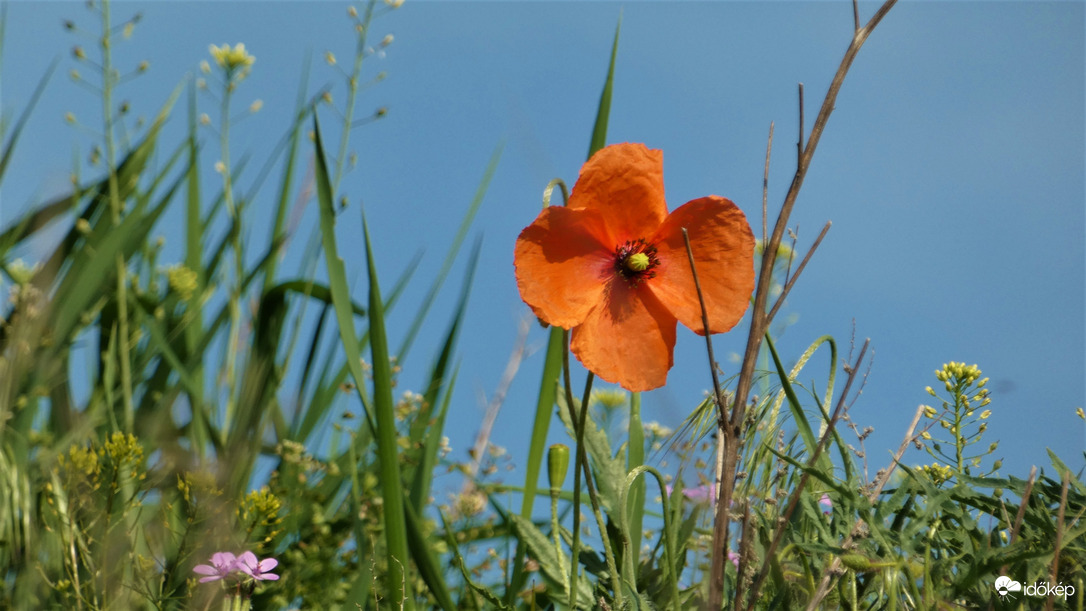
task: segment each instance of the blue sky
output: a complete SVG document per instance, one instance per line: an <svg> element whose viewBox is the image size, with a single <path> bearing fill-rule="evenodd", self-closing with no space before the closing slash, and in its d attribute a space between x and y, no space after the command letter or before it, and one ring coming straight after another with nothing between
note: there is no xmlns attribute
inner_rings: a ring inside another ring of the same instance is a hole
<svg viewBox="0 0 1086 611"><path fill-rule="evenodd" d="M877 428L866 444L871 473L888 463L917 404L931 402L923 387L936 384L933 371L949 359L978 364L991 379L993 413L985 440L1001 440L1002 473L1024 477L1032 464L1048 468L1047 447L1075 466L1083 465L1084 423L1074 413L1086 397L1084 123L1084 4L1079 2L904 2L895 7L863 48L841 92L792 217L804 251L828 219L833 226L778 319L795 318L777 341L785 360L795 359L818 335L832 334L846 350L854 322L858 343L869 336L875 352L869 379L850 416L859 425ZM408 2L375 21L371 41L395 35L383 58L369 57L364 75L385 71L389 77L364 91L356 116L387 106L389 115L352 135L360 163L341 185L353 208L339 222L340 246L359 299L365 299L358 205L363 200L386 286L421 248L426 254L414 285L389 321L396 346L439 265L494 149L502 141L505 151L473 232L485 240L461 346L461 370L449 428L453 448L461 459L483 415L479 395L495 391L527 307L519 300L512 272L512 242L538 212L542 188L555 176L572 184L583 163L616 22L623 18L608 142L637 141L663 150L669 206L712 193L736 200L760 234L762 174L769 123L776 122L769 194L770 213L779 207L794 170L798 82L805 84L808 129L851 35L852 14L849 2L632 2L626 3ZM176 85L208 58L207 45L243 42L258 61L237 94L237 111L259 97L264 109L234 128L233 153L255 155L245 186L289 123L306 57L312 58L310 91L327 84L340 107L345 97L342 78L320 58L329 49L347 66L356 44L344 2L125 2L114 4L115 21L143 13L133 37L115 50L121 67L149 59L152 69L120 90L138 113L151 117ZM69 110L89 126L100 124L98 100L68 80L71 46L94 44L63 29L64 18L92 30L97 22L81 3L9 2L0 101L6 114L20 111L52 59L64 58L29 126L0 192L0 226L65 187L75 149L84 160L92 138L62 121ZM645 418L676 426L710 387L701 337L681 329L669 386L644 395ZM521 464L543 359L538 352L523 364L492 437ZM450 315L462 269L456 266L408 363L400 387L417 388ZM745 322L736 332L714 338L718 361L731 373L746 336ZM273 188L268 185L250 211L253 241L263 242ZM308 207L282 273L293 275L317 213ZM165 143L178 143L187 121L180 108L167 128ZM821 386L826 366L823 356L800 377ZM176 218L159 228L171 248L180 249ZM326 140L339 142L334 114L321 114ZM529 344L541 349L546 333L534 325ZM215 115L215 101L201 97L200 110ZM877 6L861 4L863 20Z"/></svg>

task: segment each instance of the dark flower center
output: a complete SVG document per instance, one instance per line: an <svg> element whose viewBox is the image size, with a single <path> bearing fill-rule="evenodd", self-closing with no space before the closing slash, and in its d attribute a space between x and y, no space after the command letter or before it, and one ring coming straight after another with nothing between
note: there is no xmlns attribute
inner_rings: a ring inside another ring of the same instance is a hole
<svg viewBox="0 0 1086 611"><path fill-rule="evenodd" d="M659 264L656 247L647 243L645 239L628 240L623 244L616 247L615 252L614 270L625 279L630 287L635 287L644 280L654 278L656 274L655 269Z"/></svg>

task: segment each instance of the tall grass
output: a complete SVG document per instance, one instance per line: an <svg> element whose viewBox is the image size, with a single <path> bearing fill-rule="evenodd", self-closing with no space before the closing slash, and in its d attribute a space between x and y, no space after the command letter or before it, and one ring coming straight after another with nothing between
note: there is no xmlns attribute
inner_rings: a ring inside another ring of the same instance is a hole
<svg viewBox="0 0 1086 611"><path fill-rule="evenodd" d="M638 394L592 392L592 374L583 390L571 386L567 331L550 328L540 381L522 485L505 487L488 478L486 447L469 466L446 456L444 423L466 408L453 402L457 349L480 249L472 247L455 301L436 299L463 246L501 155L497 146L436 276L397 349L390 345L386 317L413 276L414 265L392 283L382 276L366 219L340 204L370 25L399 4L369 0L352 9L357 47L351 71L343 73L350 93L331 128L317 117L328 98L302 78L293 120L264 166L281 170L268 195L256 197L270 172L253 173L231 156L232 99L243 91L250 62L240 48L215 49L199 81L182 81L148 126L138 128L115 102L118 31L136 27L137 17L118 26L109 3L94 5L100 48L79 51L100 73L82 76L102 94L103 169L95 179L74 181L70 192L18 217L0 231L0 269L11 285L0 328L0 607L19 609L242 608L497 609L795 609L1084 608L1086 485L1053 454L1050 469L1022 479L1001 474L985 424L1000 415L978 367L951 362L937 370L934 406L920 406L892 460L870 475L857 393L864 380L866 344L843 360L833 337L819 337L797 359L782 358L768 330L777 308L767 302L774 284L786 295L826 231L793 270L795 245L781 246L792 205L851 60L893 3L884 4L866 26L855 13L855 36L810 135L801 131L796 176L775 229L759 246L763 261L743 373L731 389L720 386L710 357L715 393L693 409L678 435L641 422ZM397 373L436 303L449 321L420 388L396 395ZM287 221L289 204L314 194L320 221L297 275L284 274L279 261L293 229ZM223 551L277 560L274 582L231 567L223 579L202 584L193 569ZM365 237L364 302L354 301L335 227L342 223L360 224ZM52 66L13 123L4 117L0 178L26 138L26 124L52 76ZM616 28L587 156L605 146L621 34ZM185 224L183 259L166 263L152 234L168 209L181 207ZM62 222L69 229L49 255L26 264L12 255ZM459 470L466 484L448 504L433 501L435 475ZM1039 597L1013 591L1005 601L993 584L999 575L1052 586ZM161 125L174 114L187 115L187 134L178 142L164 142ZM255 209L272 210L272 231L261 239L246 228ZM899 462L910 444L927 450L934 462L917 468ZM543 205L564 203L568 187L558 179L545 188ZM221 108L216 123L197 112L199 97L211 95ZM89 371L72 361L83 345L94 355ZM683 482L687 464L717 477ZM344 391L357 401L358 413L339 414ZM628 409L627 427L613 426L606 414ZM218 159L217 176L201 173L208 159ZM829 370L812 374L807 365L824 358ZM661 451L676 468L651 465ZM555 436L573 440L574 448L548 444ZM324 139L339 130L334 155ZM297 179L311 163L312 182ZM322 259L328 283L316 280Z"/></svg>

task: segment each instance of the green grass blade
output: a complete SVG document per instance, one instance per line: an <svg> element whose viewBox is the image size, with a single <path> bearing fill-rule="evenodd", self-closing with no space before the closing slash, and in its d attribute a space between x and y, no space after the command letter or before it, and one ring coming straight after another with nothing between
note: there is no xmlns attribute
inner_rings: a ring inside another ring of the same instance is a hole
<svg viewBox="0 0 1086 611"><path fill-rule="evenodd" d="M383 507L384 535L387 554L386 593L393 601L402 600L402 609L414 610L414 598L410 590L413 579L408 576L409 564L402 484L400 475L392 391L392 376L384 324L384 312L368 228L363 217L363 226L369 281L369 313L373 387L373 404L376 427L378 466L381 476ZM360 398L362 394L360 388L367 383L362 369L350 307L350 301L343 263L336 248L334 230L334 201L321 139L318 119L314 117L315 148L317 157L316 176L321 229L330 286L340 328L340 335L347 357L348 366L354 379ZM368 604L362 600L357 604Z"/></svg>
<svg viewBox="0 0 1086 611"><path fill-rule="evenodd" d="M376 423L377 450L383 501L384 531L388 561L386 580L387 591L394 600L400 599L396 592L402 592L402 608L411 611L414 607L411 586L412 580L408 575L407 535L404 514L403 486L399 468L399 460L392 388L392 374L384 322L382 301L380 295L375 262L367 225L363 216L363 231L366 250L370 294L369 301L370 339L373 385L372 397Z"/></svg>
<svg viewBox="0 0 1086 611"><path fill-rule="evenodd" d="M12 157L12 156L19 137L28 120L31 113L43 93L48 82L59 63L59 59L55 59L50 65L36 87L27 106L23 111L15 124L11 135L0 154L0 182Z"/></svg>
<svg viewBox="0 0 1086 611"><path fill-rule="evenodd" d="M606 145L607 133L612 95L614 70L621 26L621 16L616 29L610 57L608 72L600 98L596 120L593 130L588 153L588 159Z"/></svg>
<svg viewBox="0 0 1086 611"><path fill-rule="evenodd" d="M804 441L808 456L813 456L817 442L804 411L781 361L771 338L767 332L765 337L779 380L784 391L794 420L801 437Z"/></svg>

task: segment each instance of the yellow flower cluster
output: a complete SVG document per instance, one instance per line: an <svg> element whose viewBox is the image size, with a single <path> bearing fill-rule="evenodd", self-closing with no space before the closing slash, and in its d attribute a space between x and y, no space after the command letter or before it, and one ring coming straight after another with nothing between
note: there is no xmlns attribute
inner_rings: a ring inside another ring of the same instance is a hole
<svg viewBox="0 0 1086 611"><path fill-rule="evenodd" d="M100 465L98 459L98 455L93 448L88 448L77 445L72 445L69 450L68 464L70 472L78 472L84 475L92 478L96 478L100 471ZM60 463L64 464L63 459Z"/></svg>
<svg viewBox="0 0 1086 611"><path fill-rule="evenodd" d="M981 371L976 364L968 366L964 363L952 362L943 365L941 369L935 371L936 378L941 381L946 382L952 379L956 379L961 380L968 384L973 382L980 378ZM988 381L986 377L978 383L978 388L983 388Z"/></svg>
<svg viewBox="0 0 1086 611"><path fill-rule="evenodd" d="M187 301L198 288L197 277L197 273L193 270L183 265L176 265L170 267L167 271L167 279L170 289L178 294L183 301Z"/></svg>
<svg viewBox="0 0 1086 611"><path fill-rule="evenodd" d="M955 473L953 469L938 463L933 463L930 465L923 465L918 468L937 485L945 482L951 479Z"/></svg>
<svg viewBox="0 0 1086 611"><path fill-rule="evenodd" d="M142 446L134 435L116 432L103 444L105 456L109 457L114 465L122 465L127 463L135 466L140 464L143 460L143 450Z"/></svg>
<svg viewBox="0 0 1086 611"><path fill-rule="evenodd" d="M229 44L224 44L220 47L213 45L209 45L209 51L217 65L229 72L239 68L246 69L252 66L255 61L255 57L251 55L246 51L244 43L238 43L232 48Z"/></svg>
<svg viewBox="0 0 1086 611"><path fill-rule="evenodd" d="M238 509L238 514L242 522L246 524L250 535L259 527L263 532L263 543L270 543L281 531L275 527L280 524L282 520L279 516L282 505L282 501L265 486L260 489L249 492L242 501Z"/></svg>

